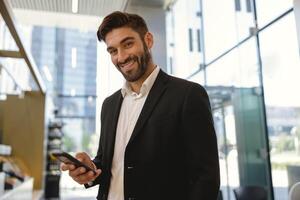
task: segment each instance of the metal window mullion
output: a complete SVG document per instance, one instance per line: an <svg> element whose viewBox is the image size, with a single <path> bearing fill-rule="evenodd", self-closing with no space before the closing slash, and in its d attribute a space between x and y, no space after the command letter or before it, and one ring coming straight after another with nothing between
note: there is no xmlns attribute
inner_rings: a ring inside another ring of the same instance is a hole
<svg viewBox="0 0 300 200"><path fill-rule="evenodd" d="M204 86L208 85L207 84L206 67L206 57L205 50L206 52L205 47L205 41L204 24L204 16L203 12L204 14L203 4L203 0L199 0L200 2L200 10L201 14L200 21L201 25L200 23L200 37L201 35L200 39L201 43L200 42L201 47L200 45L202 52L202 66L204 66L199 68L199 72L203 70L204 74Z"/></svg>
<svg viewBox="0 0 300 200"><path fill-rule="evenodd" d="M208 63L205 64L205 69L209 66L216 62L217 61L222 58L233 50L241 45L253 37L253 35L249 35L251 36L248 36L237 44L227 50L226 51L215 58ZM257 30L257 33L259 33L265 29L279 20L284 17L295 9L291 8L285 12L261 28ZM193 78L192 77L195 75L202 70L197 70L187 77L187 79ZM205 51L203 48L203 52L205 55ZM204 38L204 36L201 37ZM204 45L205 44L201 45L204 46Z"/></svg>
<svg viewBox="0 0 300 200"><path fill-rule="evenodd" d="M270 191L271 199L274 200L274 190L272 178L272 171L270 155L269 136L268 132L266 108L264 86L263 79L262 58L261 54L260 43L259 32L257 32L254 36L256 41L257 53L259 72L259 80L262 93L261 92L262 100L262 105L263 117L265 133L265 143L267 154L266 165L267 163L267 175L268 175ZM252 0L253 6L253 17L254 15L255 28L258 29L257 17L256 0Z"/></svg>

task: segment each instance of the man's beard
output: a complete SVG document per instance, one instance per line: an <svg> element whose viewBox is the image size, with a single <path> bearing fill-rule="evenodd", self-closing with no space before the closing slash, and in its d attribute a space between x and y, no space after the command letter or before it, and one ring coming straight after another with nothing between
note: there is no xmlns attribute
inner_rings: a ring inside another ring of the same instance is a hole
<svg viewBox="0 0 300 200"><path fill-rule="evenodd" d="M141 56L131 55L123 62L121 63L117 63L116 67L122 74L125 79L129 82L134 82L140 79L145 73L147 69L149 62L151 58L151 55L145 44L144 45L144 51L142 55ZM137 62L138 66L137 70L133 70L126 73L124 73L121 69L121 64L130 62L132 61Z"/></svg>

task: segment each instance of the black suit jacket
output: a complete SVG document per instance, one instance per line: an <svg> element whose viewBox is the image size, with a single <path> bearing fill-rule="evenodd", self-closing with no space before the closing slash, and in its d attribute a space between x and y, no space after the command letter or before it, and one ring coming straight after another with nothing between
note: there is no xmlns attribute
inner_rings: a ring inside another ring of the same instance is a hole
<svg viewBox="0 0 300 200"><path fill-rule="evenodd" d="M160 70L157 78L147 98L137 122L125 151L124 166L124 200L216 200L219 188L219 167L216 137L214 129L208 97L203 87L198 84L170 76ZM118 118L123 98L119 90L104 101L101 114L101 133L99 147L97 155L94 160L97 167L102 169L102 174L93 182L100 185L97 199L106 200L109 189L111 174L111 169Z"/></svg>

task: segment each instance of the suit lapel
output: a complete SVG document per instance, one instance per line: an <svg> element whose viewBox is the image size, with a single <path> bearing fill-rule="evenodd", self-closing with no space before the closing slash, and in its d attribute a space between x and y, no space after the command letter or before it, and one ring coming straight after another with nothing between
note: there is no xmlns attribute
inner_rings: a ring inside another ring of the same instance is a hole
<svg viewBox="0 0 300 200"><path fill-rule="evenodd" d="M161 70L160 71L151 89L145 102L141 112L135 126L128 144L130 144L132 141L140 131L149 117L150 117L152 112L155 107L155 106L162 95L166 88L166 83L169 77L168 76L168 75Z"/></svg>

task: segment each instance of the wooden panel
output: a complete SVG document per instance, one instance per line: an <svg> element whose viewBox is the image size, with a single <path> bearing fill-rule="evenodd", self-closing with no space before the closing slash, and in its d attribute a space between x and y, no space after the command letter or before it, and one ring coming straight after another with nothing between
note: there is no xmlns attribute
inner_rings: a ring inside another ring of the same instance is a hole
<svg viewBox="0 0 300 200"><path fill-rule="evenodd" d="M4 105L4 101L0 101L0 143L2 143L2 139L3 127L3 113Z"/></svg>
<svg viewBox="0 0 300 200"><path fill-rule="evenodd" d="M45 96L38 92L26 92L24 98L20 98L17 96L7 96L7 101L4 102L3 116L3 143L7 144L12 146L12 156L15 157L23 162L29 170L30 176L34 177L34 189L41 189L42 187L44 163L44 151L45 115Z"/></svg>

